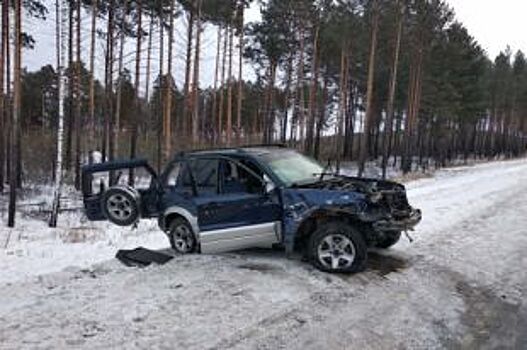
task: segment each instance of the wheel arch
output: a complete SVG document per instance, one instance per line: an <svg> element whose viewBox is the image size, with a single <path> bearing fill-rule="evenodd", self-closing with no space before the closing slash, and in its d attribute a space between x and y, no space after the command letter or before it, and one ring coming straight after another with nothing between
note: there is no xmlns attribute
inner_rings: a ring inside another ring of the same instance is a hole
<svg viewBox="0 0 527 350"><path fill-rule="evenodd" d="M197 239L199 236L199 227L197 217L189 211L182 207L174 206L166 209L163 214L160 218L159 223L160 228L165 232L169 227L170 223L174 220L178 218L182 218L186 220L191 226L193 231Z"/></svg>
<svg viewBox="0 0 527 350"><path fill-rule="evenodd" d="M320 225L324 224L331 221L338 221L345 222L353 226L362 234L364 239L367 240L366 232L368 232L367 228L367 224L360 220L357 215L354 214L342 209L324 208L315 211L300 223L294 235L294 250L302 250L307 247L306 243L308 242L310 237Z"/></svg>

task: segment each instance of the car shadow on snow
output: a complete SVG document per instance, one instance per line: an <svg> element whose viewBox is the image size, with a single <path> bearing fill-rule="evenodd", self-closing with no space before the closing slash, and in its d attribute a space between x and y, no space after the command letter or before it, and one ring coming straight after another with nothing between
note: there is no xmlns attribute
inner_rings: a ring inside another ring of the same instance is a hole
<svg viewBox="0 0 527 350"><path fill-rule="evenodd" d="M313 268L311 264L303 258L301 254L296 253L289 256L286 255L283 249L275 248L251 248L217 255L232 260L233 267L240 269L265 273L280 273L294 266L306 270L306 272L312 272ZM368 259L365 270L361 273L373 273L381 277L386 277L388 274L401 272L411 266L411 259L400 254L373 249L368 252ZM180 256L169 248L155 250L158 252L175 257Z"/></svg>
<svg viewBox="0 0 527 350"><path fill-rule="evenodd" d="M301 264L305 265L306 269L311 269L311 265L299 254L295 254L287 258L283 251L275 249L249 249L237 252L236 254L250 260L253 258L258 259L258 262L247 262L238 266L239 268L263 272L277 269L276 264L267 264L261 261L268 259L274 261L282 259L291 261L297 261ZM365 272L372 272L382 277L389 275L391 273L400 272L406 269L410 266L410 259L399 254L382 252L377 250L370 250L368 253L368 263L367 261Z"/></svg>
<svg viewBox="0 0 527 350"><path fill-rule="evenodd" d="M285 254L283 250L275 249L253 248L230 253L229 256L243 259L242 263L236 265L237 268L268 273L277 272L286 268L287 264L282 264L281 261L291 263L305 269L311 272L313 268L309 262L299 254L294 254L288 257ZM368 253L368 259L365 272L372 272L379 276L384 277L392 273L396 273L406 269L411 265L410 259L399 254L391 253L387 254L386 252L371 249Z"/></svg>
<svg viewBox="0 0 527 350"><path fill-rule="evenodd" d="M380 276L384 277L391 273L399 272L409 267L410 265L410 259L396 254L386 254L376 250L368 251L368 259L366 267L366 271L370 271L374 272Z"/></svg>

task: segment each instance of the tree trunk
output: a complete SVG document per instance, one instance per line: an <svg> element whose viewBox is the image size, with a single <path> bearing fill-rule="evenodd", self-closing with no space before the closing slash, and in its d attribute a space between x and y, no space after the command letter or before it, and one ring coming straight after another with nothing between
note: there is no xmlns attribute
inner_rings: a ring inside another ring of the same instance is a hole
<svg viewBox="0 0 527 350"><path fill-rule="evenodd" d="M20 137L19 126L21 107L21 63L22 49L21 16L21 0L15 0L15 34L14 77L14 87L13 116L11 141L12 147L12 159L14 160L11 168L9 201L8 210L8 227L14 227L15 223L16 207L17 183L16 179L19 172L19 157L20 155L18 151L20 144L17 139Z"/></svg>
<svg viewBox="0 0 527 350"><path fill-rule="evenodd" d="M65 94L64 89L66 82L66 78L63 64L65 61L64 52L65 54L64 41L64 36L62 32L63 27L62 22L63 18L67 13L65 9L61 7L61 0L56 0L55 6L56 8L56 43L57 77L58 101L58 121L56 158L54 192L52 210L49 222L49 227L56 227L60 205L60 201L62 182L63 143L64 123L64 104Z"/></svg>
<svg viewBox="0 0 527 350"><path fill-rule="evenodd" d="M293 145L296 139L297 134L299 135L299 139L301 142L303 133L302 132L304 123L300 115L301 110L300 105L300 95L303 91L301 88L303 77L303 72L304 38L303 30L302 25L299 30L300 34L299 43L299 50L297 51L298 57L297 67L295 75L295 83L293 99L292 106L292 125L290 133L290 144Z"/></svg>
<svg viewBox="0 0 527 350"><path fill-rule="evenodd" d="M114 143L114 150L116 155L118 155L119 143L119 137L121 126L120 119L122 103L123 72L123 62L125 39L125 34L126 16L128 8L128 2L125 2L123 6L122 13L120 29L119 38L119 45L118 70L117 93L115 105L114 130L113 129Z"/></svg>
<svg viewBox="0 0 527 350"><path fill-rule="evenodd" d="M5 166L6 161L7 137L7 129L8 125L5 110L6 104L4 92L4 77L5 67L6 45L8 45L9 41L7 34L9 7L8 1L4 0L2 4L2 19L1 42L0 65L0 193L2 193L4 189L4 185L6 177L5 174L6 167Z"/></svg>
<svg viewBox="0 0 527 350"><path fill-rule="evenodd" d="M363 133L364 133L362 141L361 150L359 160L359 167L358 176L360 177L364 174L365 164L369 156L370 131L373 120L373 109L375 68L375 64L377 44L377 38L379 17L378 0L374 0L373 4L371 41L368 74L366 110Z"/></svg>
<svg viewBox="0 0 527 350"><path fill-rule="evenodd" d="M353 160L353 155L355 136L355 127L356 109L355 96L353 83L350 79L349 74L349 65L346 67L347 85L348 94L347 99L348 99L346 109L345 120L346 118L345 127L345 137L344 144L343 157L348 160Z"/></svg>
<svg viewBox="0 0 527 350"><path fill-rule="evenodd" d="M346 110L347 100L347 67L348 63L346 51L347 51L347 44L344 44L341 49L340 71L339 78L339 103L337 115L337 119L335 139L335 143L334 154L336 162L336 168L337 174L340 170L340 165L341 161L342 151L344 124L344 115Z"/></svg>
<svg viewBox="0 0 527 350"><path fill-rule="evenodd" d="M269 80L267 92L267 101L265 110L266 112L264 116L264 136L263 143L267 144L272 143L275 118L274 117L274 94L276 77L277 69L277 63L271 61L269 71Z"/></svg>
<svg viewBox="0 0 527 350"><path fill-rule="evenodd" d="M194 61L193 84L192 107L193 107L192 120L192 144L196 145L199 139L198 131L199 125L199 76L200 62L201 36L201 0L196 0L197 4L196 23L196 40Z"/></svg>
<svg viewBox="0 0 527 350"><path fill-rule="evenodd" d="M326 117L327 108L328 92L328 86L329 80L327 76L322 79L324 80L322 94L322 102L320 108L318 112L318 120L317 120L315 136L314 141L314 156L316 159L320 159L320 146L322 134L324 128Z"/></svg>
<svg viewBox="0 0 527 350"><path fill-rule="evenodd" d="M146 83L145 90L145 100L148 105L150 96L150 91L151 67L151 60L153 32L154 22L152 18L150 18L149 25L148 39L147 50L147 61L146 72L145 85Z"/></svg>
<svg viewBox="0 0 527 350"><path fill-rule="evenodd" d="M300 142L300 147L304 150L305 133L306 129L305 127L306 125L304 109L305 108L304 85L304 63L305 41L305 37L304 28L301 24L300 29L299 60L297 74L296 90L295 101L293 105L293 115L298 126L299 130L298 135Z"/></svg>
<svg viewBox="0 0 527 350"><path fill-rule="evenodd" d="M228 83L227 90L227 145L230 146L232 141L232 92L232 79L233 57L233 43L234 29L232 25L230 26L229 43L229 61L228 70L227 85Z"/></svg>
<svg viewBox="0 0 527 350"><path fill-rule="evenodd" d="M76 108L75 113L75 138L76 142L75 159L75 188L80 191L81 181L81 173L80 173L82 145L82 135L81 131L82 123L81 115L82 109L82 100L81 96L82 92L81 87L81 7L80 0L76 0L76 13L77 17L76 30L76 62L75 69L76 67L75 78L75 104Z"/></svg>
<svg viewBox="0 0 527 350"><path fill-rule="evenodd" d="M211 125L214 129L214 125L216 124L216 132L220 131L221 126L218 122L220 121L216 117L217 110L218 86L218 80L220 60L221 42L221 27L218 27L217 36L217 41L215 65L215 71L213 89L213 96L211 116L212 121ZM213 136L213 141L216 142L217 137ZM212 135L215 135L214 131Z"/></svg>
<svg viewBox="0 0 527 350"><path fill-rule="evenodd" d="M163 152L165 117L164 106L165 84L165 80L163 77L164 69L164 37L163 2L159 2L160 7L159 10L159 45L160 49L159 58L159 70L158 74L159 84L159 101L158 106L160 113L157 113L156 122L157 120L157 150L156 165L158 173L160 173L162 168L162 163L164 152Z"/></svg>
<svg viewBox="0 0 527 350"><path fill-rule="evenodd" d="M403 24L403 15L404 7L401 6L400 1L397 1L396 8L397 9L396 36L394 50L389 87L389 93L387 110L386 115L386 123L384 132L383 145L382 172L382 178L386 179L386 170L388 159L390 155L389 151L393 132L393 128L394 106L398 72L398 68L400 52Z"/></svg>
<svg viewBox="0 0 527 350"><path fill-rule="evenodd" d="M131 141L130 152L130 158L135 159L137 155L137 142L138 136L139 120L142 115L142 106L139 95L140 81L140 69L142 37L142 0L137 0L138 23L136 52L135 63L134 96L135 111L133 116ZM130 169L128 182L130 186L134 186L135 180L135 169Z"/></svg>
<svg viewBox="0 0 527 350"><path fill-rule="evenodd" d="M172 70L172 56L173 44L174 22L174 1L176 0L171 0L170 5L170 23L169 27L168 50L168 56L166 80L165 78L164 80L166 92L165 98L164 121L163 125L165 145L164 154L164 160L166 161L170 158L172 150L171 142L172 132L172 124L171 120L172 108L172 91L173 87Z"/></svg>
<svg viewBox="0 0 527 350"><path fill-rule="evenodd" d="M114 0L110 0L110 4L108 12L107 33L106 42L105 65L105 98L104 121L102 143L102 160L105 161L109 159L109 149L110 127L113 116L111 111L112 101L112 83L113 61L113 22Z"/></svg>
<svg viewBox="0 0 527 350"><path fill-rule="evenodd" d="M229 32L228 26L225 27L224 38L222 57L221 82L220 87L220 97L218 115L218 144L222 143L223 122L224 100L224 95L225 73L225 69L227 57L227 46L228 42Z"/></svg>
<svg viewBox="0 0 527 350"><path fill-rule="evenodd" d="M152 16L149 19L149 27L148 34L147 53L146 73L145 82L145 93L144 100L146 104L146 110L145 116L152 122L156 125L156 121L151 121L152 117L152 110L150 102L150 91L151 69L151 59L153 35L154 23ZM144 131L144 135L146 139L146 144L150 145L150 138L149 140L151 130L147 128ZM152 159L155 159L156 155L156 151L154 150L152 155ZM156 129L154 127L154 132ZM154 138L157 140L157 137Z"/></svg>
<svg viewBox="0 0 527 350"><path fill-rule="evenodd" d="M416 50L415 64L411 67L408 100L408 105L409 105L405 122L404 145L403 157L401 164L403 172L408 174L412 169L413 155L413 151L415 140L415 127L420 106L420 91L422 72L423 56L422 47L423 43L420 39L419 47Z"/></svg>
<svg viewBox="0 0 527 350"><path fill-rule="evenodd" d="M239 145L241 141L242 129L242 112L243 90L243 62L244 40L244 12L245 6L243 0L240 5L239 36L240 34L239 43L238 80L237 105L237 115L236 130L237 144Z"/></svg>
<svg viewBox="0 0 527 350"><path fill-rule="evenodd" d="M72 155L73 138L74 122L73 105L74 98L73 93L74 81L75 79L73 66L73 30L74 8L74 1L69 1L68 10L69 10L68 23L68 94L68 107L66 123L67 130L66 141L65 167L69 170L72 164Z"/></svg>
<svg viewBox="0 0 527 350"><path fill-rule="evenodd" d="M318 86L318 77L319 71L318 67L319 63L319 48L319 37L320 27L317 23L315 30L314 40L313 45L313 53L311 69L311 73L312 81L309 94L308 116L307 131L305 147L305 151L310 154L314 153L313 152L313 144L314 132L316 109L316 101Z"/></svg>
<svg viewBox="0 0 527 350"><path fill-rule="evenodd" d="M89 136L89 147L94 147L95 131L96 126L95 115L95 75L94 69L96 37L96 22L98 6L98 0L93 0L92 7L91 29L90 38L90 55L89 68L90 72L89 93L89 128L88 132Z"/></svg>
<svg viewBox="0 0 527 350"><path fill-rule="evenodd" d="M183 111L180 124L181 125L182 137L188 137L191 126L192 125L190 120L188 111L191 103L190 100L190 88L192 57L192 52L193 32L194 26L195 12L194 8L197 0L193 0L192 3L193 8L190 10L188 24L186 58L185 78L183 90L184 98L183 107Z"/></svg>
<svg viewBox="0 0 527 350"><path fill-rule="evenodd" d="M281 135L280 138L281 142L285 144L287 140L287 129L289 122L289 105L291 92L291 88L293 69L293 63L294 53L291 53L287 63L286 76L286 81L284 89L285 90L284 105L284 113L282 123Z"/></svg>
<svg viewBox="0 0 527 350"><path fill-rule="evenodd" d="M12 108L11 85L11 60L10 29L9 6L7 10L7 17L5 22L6 36L5 48L6 52L5 57L6 70L5 68L6 80L6 86L5 84L6 92L6 99L4 113L5 111L7 132L6 142L7 146L6 151L6 175L9 182L11 181L11 169L13 161L12 156L12 146L11 142L12 126ZM11 6L9 0L7 0L7 5Z"/></svg>

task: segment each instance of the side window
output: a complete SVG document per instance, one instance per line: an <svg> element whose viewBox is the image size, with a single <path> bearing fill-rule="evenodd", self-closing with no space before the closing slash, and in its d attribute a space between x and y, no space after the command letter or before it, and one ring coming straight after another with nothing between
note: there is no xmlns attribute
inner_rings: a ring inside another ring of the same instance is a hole
<svg viewBox="0 0 527 350"><path fill-rule="evenodd" d="M196 183L198 194L202 195L205 194L215 194L219 191L217 190L218 180L218 169L219 161L212 159L194 159L189 161L189 167ZM180 178L180 186L191 191L192 189L192 180L187 166L182 166L179 178Z"/></svg>
<svg viewBox="0 0 527 350"><path fill-rule="evenodd" d="M248 168L252 170L252 167L242 163L246 168L234 162L223 160L221 165L222 179L222 192L226 194L243 193L258 194L263 192L263 185L261 179L251 172L246 169Z"/></svg>

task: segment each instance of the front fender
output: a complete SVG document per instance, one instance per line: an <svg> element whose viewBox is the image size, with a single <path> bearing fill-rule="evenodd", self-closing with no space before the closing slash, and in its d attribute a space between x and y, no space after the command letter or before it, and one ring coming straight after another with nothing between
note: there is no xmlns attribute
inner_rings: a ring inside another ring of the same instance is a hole
<svg viewBox="0 0 527 350"><path fill-rule="evenodd" d="M368 203L365 195L355 192L346 192L326 191L307 189L285 189L283 192L284 219L283 220L283 242L287 252L292 252L300 228L308 221L314 218L319 219L325 216L331 217L346 216L358 217L363 212L367 210Z"/></svg>

